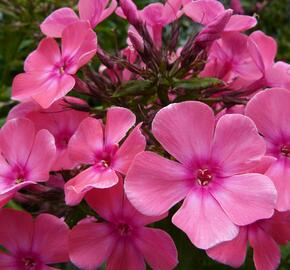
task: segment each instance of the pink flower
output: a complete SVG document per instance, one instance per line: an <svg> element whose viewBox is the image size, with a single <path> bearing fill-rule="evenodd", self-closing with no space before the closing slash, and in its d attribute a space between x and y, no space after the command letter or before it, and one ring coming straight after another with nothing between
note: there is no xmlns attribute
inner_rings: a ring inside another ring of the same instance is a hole
<svg viewBox="0 0 290 270"><path fill-rule="evenodd" d="M69 143L69 151L71 158L80 164L89 164L91 166L80 173L75 177L66 183L65 188L65 193L66 203L70 205L78 204L82 199L87 191L93 188L107 188L115 185L118 181L118 173L126 174L129 167L135 155L144 150L146 144L145 137L141 134L140 125L136 126L119 148L119 143L125 136L128 131L135 123L135 115L127 109L119 107L113 107L108 110L106 124L104 127L102 121L90 117L83 120L78 129L72 137Z"/></svg>
<svg viewBox="0 0 290 270"><path fill-rule="evenodd" d="M269 69L266 75L266 78L268 86L273 87L284 88L290 90L290 65L287 63L282 61L278 61Z"/></svg>
<svg viewBox="0 0 290 270"><path fill-rule="evenodd" d="M1 153L0 158L0 206L2 206L19 190L25 186L39 182L47 181L49 177L49 172L54 161L56 148L53 136L46 130L36 131L34 125L30 120L22 118L23 119L14 119L7 122L2 128L0 132L0 149Z"/></svg>
<svg viewBox="0 0 290 270"><path fill-rule="evenodd" d="M0 212L0 245L5 248L5 252L0 252L0 269L11 270L22 270L37 269L41 270L56 269L48 266L49 265L68 261L68 243L69 229L65 223L65 222L52 215L46 214L38 215L34 221L30 214L12 209L2 209Z"/></svg>
<svg viewBox="0 0 290 270"><path fill-rule="evenodd" d="M182 15L182 11L180 10L182 2L181 0L167 0L165 4L159 3L155 3L147 5L143 10L139 11L134 3L130 0L122 0L120 2L121 8L116 9L116 13L123 18L127 18L129 22L134 26L139 22L143 22L146 26L154 42L156 43L157 47L161 47L162 43L162 31L165 26L171 23L176 20Z"/></svg>
<svg viewBox="0 0 290 270"><path fill-rule="evenodd" d="M244 263L247 251L247 244L248 242L253 249L255 266L257 270L274 270L278 268L281 256L279 246L281 244L287 244L290 240L290 212L275 212L272 218L258 221L253 224L247 226L241 227L238 235L235 239L220 244L208 250L207 249L207 254L213 259L236 268L238 268Z"/></svg>
<svg viewBox="0 0 290 270"><path fill-rule="evenodd" d="M87 196L87 201L92 208L106 221L104 222L81 222L72 229L70 236L70 258L72 262L80 268L86 270L99 268L106 261L106 270L146 270L144 258L151 268L155 270L169 270L174 268L177 264L177 251L173 241L167 233L160 229L145 227L146 225L162 219L166 216L148 217L141 214L134 209L125 196L123 189L123 182L121 178L119 183L110 189L97 190L97 189L90 191Z"/></svg>
<svg viewBox="0 0 290 270"><path fill-rule="evenodd" d="M271 217L274 212L276 197L276 191L271 179L261 174L248 172L258 167L264 155L266 148L264 140L259 134L254 124L248 117L239 114L223 115L215 125L215 118L212 110L205 104L193 101L189 101L176 104L172 104L160 110L153 121L152 130L155 137L161 144L177 161L166 159L152 152L144 152L137 155L128 172L125 182L125 190L129 200L141 213L148 215L160 215L185 198L182 206L173 217L172 222L187 234L193 244L200 248L207 249L217 244L235 238L238 233L238 227L252 223L259 219Z"/></svg>
<svg viewBox="0 0 290 270"><path fill-rule="evenodd" d="M261 78L263 74L259 69L256 64L251 55L248 46L248 42L249 38L245 35L238 32L231 32L222 34L222 38L214 42L209 53L208 62L205 67L205 69L201 72L201 76L206 77L210 76L219 78L228 83L231 84L231 88L238 89L242 89L250 85ZM237 43L240 46L236 46Z"/></svg>
<svg viewBox="0 0 290 270"><path fill-rule="evenodd" d="M210 23L219 15L225 11L223 4L218 1L214 0L195 0L197 1L184 0L183 5L184 5L183 9L184 13L194 21L203 25L206 25ZM236 31L244 31L249 29L255 26L257 22L255 18L251 16L239 15L232 15L227 25L224 30L225 32Z"/></svg>
<svg viewBox="0 0 290 270"><path fill-rule="evenodd" d="M280 211L285 211L290 209L290 132L289 128L290 114L290 110L289 106L290 102L290 94L289 90L274 88L260 92L251 99L246 108L246 115L253 119L257 126L259 131L263 136L267 143L267 154L275 157L277 160L269 169L265 174L270 177L274 183L277 190L278 195L276 209Z"/></svg>
<svg viewBox="0 0 290 270"><path fill-rule="evenodd" d="M44 108L48 108L53 102L65 96L75 85L75 80L74 76L78 69L90 61L96 52L97 48L97 42L95 33L89 28L89 24L85 22L79 22L70 25L62 32L62 47L61 52L56 41L51 38L46 38L41 41L37 49L29 55L25 62L24 68L25 72L16 76L13 82L12 89L12 98L19 101L25 101L33 99Z"/></svg>
<svg viewBox="0 0 290 270"><path fill-rule="evenodd" d="M89 113L74 110L68 107L68 103L78 104L80 106L86 106L85 102L77 98L71 97L66 97L65 99L61 99L52 104L49 109L42 109L37 103L33 101L21 103L13 108L9 113L8 118L9 119L24 117L31 120L34 123L37 130L46 129L54 136L56 144L56 158L52 170L56 171L66 169L72 169L78 164L70 159L67 148L70 139L77 129L82 120L89 116Z"/></svg>
<svg viewBox="0 0 290 270"><path fill-rule="evenodd" d="M71 8L61 8L55 11L46 18L42 23L40 27L42 32L49 37L61 37L63 31L67 26L76 22L85 21L89 22L91 28L93 28L107 18L115 9L117 5L117 0L112 0L109 6L108 5L110 0L80 0L78 4L79 14L79 18L77 15Z"/></svg>

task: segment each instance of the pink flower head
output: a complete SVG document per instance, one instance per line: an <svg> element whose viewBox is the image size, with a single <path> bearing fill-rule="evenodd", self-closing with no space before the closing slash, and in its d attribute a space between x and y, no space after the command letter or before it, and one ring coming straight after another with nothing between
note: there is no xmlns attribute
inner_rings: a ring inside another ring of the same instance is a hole
<svg viewBox="0 0 290 270"><path fill-rule="evenodd" d="M46 38L41 41L37 49L29 55L25 62L24 68L25 72L16 76L13 82L12 89L12 98L21 101L34 100L44 108L48 108L53 102L65 96L75 85L75 80L74 76L78 69L90 61L95 54L97 49L97 42L95 33L89 28L89 24L85 22L78 22L68 26L62 33L62 39L61 52L56 41L51 38Z"/></svg>
<svg viewBox="0 0 290 270"><path fill-rule="evenodd" d="M165 26L171 23L176 20L182 15L182 11L180 10L182 2L181 0L167 0L165 4L159 3L148 4L143 10L139 11L134 3L130 0L121 0L120 3L122 9L118 8L116 11L117 14L123 18L127 18L129 22L134 26L139 22L143 22L146 26L154 42L156 43L157 47L161 47L162 43L162 31Z"/></svg>
<svg viewBox="0 0 290 270"><path fill-rule="evenodd" d="M56 153L56 158L52 170L56 171L66 169L72 169L78 164L71 160L68 154L67 148L70 138L75 132L82 120L89 116L89 113L70 109L68 103L78 104L80 106L86 106L86 103L80 99L72 97L66 97L65 99L61 99L52 104L49 109L42 109L40 105L33 101L21 103L16 106L9 112L8 119L11 119L23 117L30 119L34 123L37 130L46 129L53 135L55 139L57 152Z"/></svg>
<svg viewBox="0 0 290 270"><path fill-rule="evenodd" d="M80 0L78 4L79 16L70 8L61 8L55 11L46 18L42 23L40 27L42 32L49 37L61 37L63 31L67 26L76 22L83 21L87 21L90 25L91 28L93 28L107 18L115 9L117 5L117 1L115 0L109 1L111 0Z"/></svg>
<svg viewBox="0 0 290 270"><path fill-rule="evenodd" d="M2 206L19 190L25 186L39 182L47 181L49 177L49 172L54 162L56 149L53 136L46 130L37 131L34 125L30 120L21 118L8 121L2 128L0 131L0 149L1 153L0 158L0 206Z"/></svg>
<svg viewBox="0 0 290 270"><path fill-rule="evenodd" d="M89 204L106 222L81 222L72 229L70 236L70 257L72 262L80 268L86 270L99 268L106 261L106 270L146 270L144 258L153 270L168 270L173 269L177 264L177 251L173 241L167 233L160 229L145 227L146 225L162 219L167 215L151 217L145 216L135 210L129 202L124 193L122 178L119 183L112 188L100 190L95 189L89 192L86 198Z"/></svg>
<svg viewBox="0 0 290 270"><path fill-rule="evenodd" d="M135 123L135 115L127 109L119 107L113 107L108 110L106 124L104 127L101 120L89 117L82 121L78 129L72 137L69 143L69 151L71 158L80 164L89 164L91 166L80 173L75 177L66 183L65 188L66 203L70 205L78 204L82 199L87 191L93 188L97 188L101 189L113 186L118 183L118 173L126 174L129 167L135 155L144 150L146 144L145 137L141 134L140 125L136 126L119 148L119 143L125 136L128 131Z"/></svg>
<svg viewBox="0 0 290 270"><path fill-rule="evenodd" d="M69 261L68 252L68 245L69 229L64 221L52 215L46 214L40 214L34 221L30 214L12 209L2 209L0 212L0 245L5 249L4 253L0 251L0 269L11 270L50 270L57 269L47 265L65 262Z"/></svg>
<svg viewBox="0 0 290 270"><path fill-rule="evenodd" d="M241 227L238 235L235 239L220 244L208 250L207 249L207 254L213 259L236 268L238 268L244 263L247 251L247 245L248 241L253 250L254 255L253 257L256 270L273 270L277 269L279 264L281 255L279 245L286 244L290 241L290 212L276 212L270 219L260 220L248 226Z"/></svg>
<svg viewBox="0 0 290 270"><path fill-rule="evenodd" d="M272 88L261 92L254 96L249 102L246 108L246 115L253 119L257 126L259 131L263 136L267 143L267 154L275 157L278 160L267 170L266 175L270 177L274 183L277 190L278 195L276 209L279 211L285 211L290 209L290 132L289 128L290 116L290 91L285 89Z"/></svg>
<svg viewBox="0 0 290 270"><path fill-rule="evenodd" d="M184 5L183 9L184 13L194 21L203 25L206 25L214 21L217 16L221 14L225 11L223 4L218 1L214 0L202 0L190 1L184 0L183 6ZM224 30L225 32L236 31L244 31L249 29L255 26L257 22L255 18L251 16L239 15L232 15L227 25Z"/></svg>
<svg viewBox="0 0 290 270"><path fill-rule="evenodd" d="M152 130L155 137L161 144L177 161L166 159L152 152L144 152L137 155L128 172L125 182L125 190L129 200L141 213L148 215L159 215L165 212L181 200L185 199L182 206L173 217L172 222L187 234L193 244L200 248L207 249L221 242L233 239L238 233L238 227L252 223L259 219L272 217L276 200L276 190L271 180L262 174L249 172L258 166L264 156L266 148L264 140L259 134L254 124L248 117L238 114L224 115L215 123L215 117L210 107L202 103L194 101L189 101L176 104L172 104L160 110L153 121Z"/></svg>
<svg viewBox="0 0 290 270"><path fill-rule="evenodd" d="M208 63L206 65L204 70L202 71L201 76L206 77L210 76L219 78L231 85L231 88L244 88L249 85L258 80L263 76L263 73L260 71L252 57L248 48L248 42L249 38L245 35L238 32L231 32L222 34L222 38L214 42L209 53ZM236 46L237 43L240 46Z"/></svg>

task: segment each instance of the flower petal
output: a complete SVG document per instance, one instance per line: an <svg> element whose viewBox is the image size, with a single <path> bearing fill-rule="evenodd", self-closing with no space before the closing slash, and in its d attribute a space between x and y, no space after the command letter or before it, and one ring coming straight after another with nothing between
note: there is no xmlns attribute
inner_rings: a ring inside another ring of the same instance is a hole
<svg viewBox="0 0 290 270"><path fill-rule="evenodd" d="M174 243L172 239L169 234L162 230L153 228L147 228L143 227L139 232L139 238L135 240L135 243L140 250L146 261L150 266L153 269L165 270L169 270L174 269L178 262L177 251Z"/></svg>
<svg viewBox="0 0 290 270"><path fill-rule="evenodd" d="M82 269L95 269L100 267L107 259L110 255L114 249L116 242L112 234L112 230L107 224L103 223L88 223L76 225L73 229L70 234L69 245L70 258L73 263L77 266Z"/></svg>
<svg viewBox="0 0 290 270"><path fill-rule="evenodd" d="M191 166L194 160L199 160L208 158L211 147L211 142L213 134L214 124L214 114L210 107L200 102L192 101L188 101L176 104L172 104L160 110L155 117L152 124L152 132L155 137L169 153L182 163Z"/></svg>
<svg viewBox="0 0 290 270"><path fill-rule="evenodd" d="M238 236L232 240L224 242L207 250L206 252L209 257L219 262L230 266L235 268L239 268L244 262L246 257L247 249L247 239L248 241L247 228L245 227L240 227Z"/></svg>
<svg viewBox="0 0 290 270"><path fill-rule="evenodd" d="M61 55L59 47L56 41L52 38L45 38L40 41L40 42L36 50L29 55L26 59L24 64L24 68L25 72L50 72L54 70L56 64L59 64L61 60Z"/></svg>
<svg viewBox="0 0 290 270"><path fill-rule="evenodd" d="M68 145L68 149L71 159L82 164L86 164L86 163L90 164L94 163L95 159L95 154L103 150L103 127L101 121L93 118L92 117L88 117L81 122L78 128L75 133L71 138Z"/></svg>
<svg viewBox="0 0 290 270"><path fill-rule="evenodd" d="M5 208L0 210L0 244L11 253L15 256L19 250L25 252L29 252L31 248L31 245L33 237L33 221L31 215L25 212L7 208Z"/></svg>
<svg viewBox="0 0 290 270"><path fill-rule="evenodd" d="M34 124L30 120L23 118L19 118L17 119L13 119L5 123L0 132L0 147L2 154L7 161L11 166L20 166L24 167L27 162L29 156L31 152L35 138L35 129Z"/></svg>
<svg viewBox="0 0 290 270"><path fill-rule="evenodd" d="M125 270L123 269L130 270L145 270L146 266L143 257L141 253L131 242L132 241L126 241L126 239L120 239L114 249L111 255L108 260L106 270Z"/></svg>
<svg viewBox="0 0 290 270"><path fill-rule="evenodd" d="M290 210L290 163L288 159L289 158L285 158L280 160L276 162L270 167L266 173L266 174L273 182L276 188L277 192L277 202L276 209L279 211L285 211Z"/></svg>
<svg viewBox="0 0 290 270"><path fill-rule="evenodd" d="M69 229L66 223L62 220L52 215L46 214L40 214L35 220L33 240L32 251L40 255L42 261L46 264L51 264L56 263L65 262L69 261L68 250L68 245Z"/></svg>
<svg viewBox="0 0 290 270"><path fill-rule="evenodd" d="M280 262L280 250L278 244L268 235L260 228L257 226L251 226L249 230L249 239L250 245L253 249L255 266L257 270L274 269L272 270L277 269Z"/></svg>
<svg viewBox="0 0 290 270"><path fill-rule="evenodd" d="M246 115L250 117L255 123L259 131L265 136L267 140L275 141L286 135L288 136L289 129L290 113L290 94L289 90L276 88L273 88L268 90L262 91L255 95L248 103L246 109Z"/></svg>
<svg viewBox="0 0 290 270"><path fill-rule="evenodd" d="M75 205L79 203L83 198L86 192L94 188L98 188L102 189L111 187L118 183L118 177L116 173L111 168L105 169L94 168L93 166L83 171L76 176L70 180L65 184L65 200L68 205Z"/></svg>
<svg viewBox="0 0 290 270"><path fill-rule="evenodd" d="M79 21L81 22L74 23L65 28L62 34L62 55L63 59L67 59L66 61L67 66L66 71L70 74L75 74L78 69L82 66L89 62L95 54L97 50L97 41L96 34L92 30L87 22Z"/></svg>
<svg viewBox="0 0 290 270"><path fill-rule="evenodd" d="M32 149L27 162L26 167L29 172L28 179L26 180L39 182L40 181L45 181L49 179L49 173L51 169L55 159L56 149L54 137L48 131L43 129L39 131L36 135Z"/></svg>
<svg viewBox="0 0 290 270"><path fill-rule="evenodd" d="M202 249L208 249L222 242L231 240L237 236L238 232L238 227L233 224L216 200L207 191L201 190L197 190L189 194L184 201L182 206L175 214L172 219L172 222L179 228L184 231L195 246Z"/></svg>
<svg viewBox="0 0 290 270"><path fill-rule="evenodd" d="M183 9L186 15L188 16L195 22L202 23L200 24L206 25L213 21L217 16L223 12L224 12L224 8L222 4L220 2L213 0L199 0L195 1L192 1L184 6Z"/></svg>
<svg viewBox="0 0 290 270"><path fill-rule="evenodd" d="M185 168L176 162L168 160L152 152L144 152L137 155L129 171L125 180L125 191L130 202L141 212L147 215L161 215L171 208L171 207L184 198L190 189L190 175L186 168Z"/></svg>
<svg viewBox="0 0 290 270"><path fill-rule="evenodd" d="M61 8L53 12L41 23L40 27L43 34L50 37L57 37L57 38L61 37L63 30L69 25L78 21L80 21L78 17L72 9L68 8Z"/></svg>
<svg viewBox="0 0 290 270"><path fill-rule="evenodd" d="M240 32L245 31L254 27L255 25L256 27L257 22L256 18L252 16L238 15L232 15L229 21L224 30L225 31L229 32L232 31L236 31Z"/></svg>
<svg viewBox="0 0 290 270"><path fill-rule="evenodd" d="M210 192L220 205L231 220L236 224L242 226L255 222L257 220L265 218L270 218L273 214L276 201L276 190L271 180L267 177L261 174L249 173L250 174L239 175L217 180L214 186L210 190Z"/></svg>
<svg viewBox="0 0 290 270"><path fill-rule="evenodd" d="M230 115L225 115L220 118L217 124L214 138L212 158L217 162L223 175L228 176L244 172L256 166L256 161L261 159L264 155L266 151L266 145L262 137L259 135L254 123L248 117L237 114L232 114Z"/></svg>
<svg viewBox="0 0 290 270"><path fill-rule="evenodd" d="M136 118L134 114L129 110L125 108L117 107L113 107L108 110L107 115L105 130L105 144L108 145L113 145L117 143L123 138L124 138L129 129L135 124Z"/></svg>
<svg viewBox="0 0 290 270"><path fill-rule="evenodd" d="M146 144L146 140L140 129L141 125L141 124L134 128L134 129L123 143L116 153L112 162L112 166L115 170L120 172L126 175L129 168L133 160L137 154L145 150Z"/></svg>

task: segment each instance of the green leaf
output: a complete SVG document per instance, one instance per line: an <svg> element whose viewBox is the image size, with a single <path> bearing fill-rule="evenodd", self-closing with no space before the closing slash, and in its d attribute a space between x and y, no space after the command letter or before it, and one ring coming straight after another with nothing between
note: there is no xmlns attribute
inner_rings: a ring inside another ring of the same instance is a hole
<svg viewBox="0 0 290 270"><path fill-rule="evenodd" d="M224 82L220 80L215 78L208 77L206 78L194 78L187 80L179 80L175 79L173 83L173 88L176 89L181 88L190 91L198 91L210 88L219 87L220 87L224 85Z"/></svg>
<svg viewBox="0 0 290 270"><path fill-rule="evenodd" d="M155 92L156 92L156 88L153 86L151 81L147 80L134 80L130 81L123 83L118 91L113 94L113 97L120 97L129 96L142 95L151 94Z"/></svg>

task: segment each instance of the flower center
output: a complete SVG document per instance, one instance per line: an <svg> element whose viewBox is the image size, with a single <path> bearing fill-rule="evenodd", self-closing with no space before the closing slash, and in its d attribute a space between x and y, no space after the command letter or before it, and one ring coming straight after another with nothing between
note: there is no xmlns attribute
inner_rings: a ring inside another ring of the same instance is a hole
<svg viewBox="0 0 290 270"><path fill-rule="evenodd" d="M34 259L29 257L25 258L23 258L22 261L24 268L25 269L29 270L32 269L36 266L36 263Z"/></svg>
<svg viewBox="0 0 290 270"><path fill-rule="evenodd" d="M65 67L63 66L62 65L59 69L60 74L63 75L65 72Z"/></svg>
<svg viewBox="0 0 290 270"><path fill-rule="evenodd" d="M119 224L117 228L120 235L123 236L128 235L130 234L132 230L130 226L128 224L122 223L120 224Z"/></svg>
<svg viewBox="0 0 290 270"><path fill-rule="evenodd" d="M290 146L288 145L283 145L280 149L280 153L284 156L286 157L290 157Z"/></svg>
<svg viewBox="0 0 290 270"><path fill-rule="evenodd" d="M197 173L197 183L202 186L207 186L212 179L212 175L210 171L207 169L199 169Z"/></svg>
<svg viewBox="0 0 290 270"><path fill-rule="evenodd" d="M20 177L18 178L13 182L16 184L16 185L21 183L24 182L24 178Z"/></svg>

